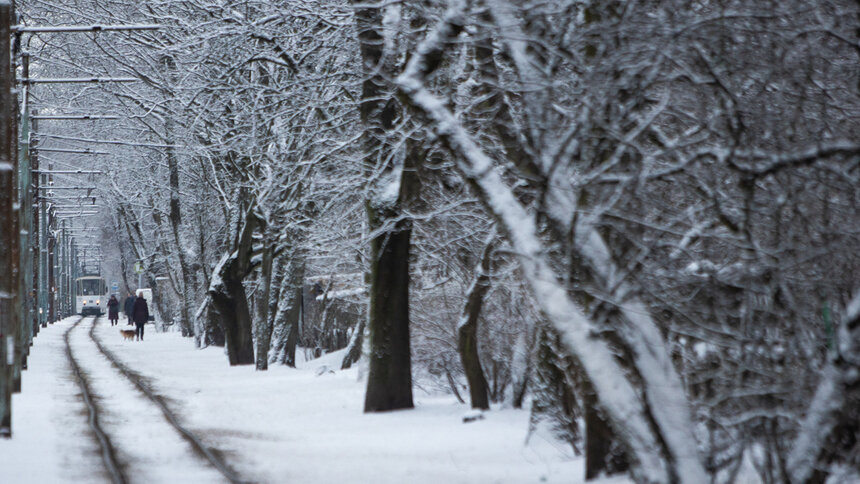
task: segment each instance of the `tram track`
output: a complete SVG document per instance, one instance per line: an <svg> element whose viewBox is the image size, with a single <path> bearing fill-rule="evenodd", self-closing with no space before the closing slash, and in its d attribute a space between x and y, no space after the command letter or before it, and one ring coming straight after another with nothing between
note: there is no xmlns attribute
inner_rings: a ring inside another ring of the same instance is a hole
<svg viewBox="0 0 860 484"><path fill-rule="evenodd" d="M88 413L88 423L99 443L102 458L105 468L114 484L126 484L127 480L123 471L123 466L119 463L113 443L101 426L99 416L101 412L90 388L90 383L88 378L81 368L77 360L74 356L69 338L70 334L85 319L81 316L75 323L66 330L63 337L65 345L65 353L82 394Z"/></svg>
<svg viewBox="0 0 860 484"><path fill-rule="evenodd" d="M109 364L112 372L121 374L129 391L136 393L139 398L156 407L165 421L190 448L189 458L197 457L205 467L211 468L230 484L244 484L251 481L243 480L220 456L218 450L208 446L193 432L186 427L176 413L170 407L164 397L155 392L145 378L133 370L108 349L95 333L97 319L80 317L64 334L65 352L87 407L89 425L98 440L105 468L113 484L125 484L129 482L129 476L136 476L131 470L135 463L125 461L122 456L134 456L134 451L125 448L128 444L128 436L125 437L126 445L119 445L115 442L122 439L112 438L110 429L106 430L103 421L105 410L98 402L104 398L94 389L93 380L87 372L88 368L75 355L76 349L80 349L81 341L74 344L70 341L72 333L85 321L93 321L87 333L89 342L95 346L98 352L91 355L89 365L93 366L92 359L97 354L104 366ZM158 419L157 412L153 411L152 418ZM113 428L114 434L124 429ZM102 376L106 370L101 368Z"/></svg>
<svg viewBox="0 0 860 484"><path fill-rule="evenodd" d="M160 409L166 420L192 447L196 454L208 461L225 478L233 484L245 484L250 481L242 480L212 449L204 444L196 435L181 424L180 420L167 404L164 398L153 391L152 387L145 383L144 378L121 361L109 350L105 347L95 334L95 321L89 331L89 337L96 345L100 353L108 359L120 373L124 376L142 393L154 404Z"/></svg>

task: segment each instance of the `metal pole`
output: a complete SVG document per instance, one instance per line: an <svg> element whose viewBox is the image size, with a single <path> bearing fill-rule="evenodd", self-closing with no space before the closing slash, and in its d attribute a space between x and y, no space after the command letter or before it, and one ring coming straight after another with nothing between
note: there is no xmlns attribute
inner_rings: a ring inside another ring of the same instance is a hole
<svg viewBox="0 0 860 484"><path fill-rule="evenodd" d="M40 266L39 273L39 311L40 323L42 327L46 327L49 319L49 310L48 306L49 296L48 261L49 261L48 238L48 224L45 200L40 197L38 202L40 223L39 248L40 255L39 262ZM38 195L38 189L45 181L48 176L39 174L39 183L35 189ZM38 152L36 158L38 161Z"/></svg>
<svg viewBox="0 0 860 484"><path fill-rule="evenodd" d="M68 250L68 242L66 236L65 229L61 228L58 232L58 240L59 254L56 255L55 260L56 269L55 270L56 277L55 288L57 300L56 307L56 320L60 320L66 316L65 311L65 269L69 255ZM59 219L55 219L58 225Z"/></svg>
<svg viewBox="0 0 860 484"><path fill-rule="evenodd" d="M67 289L66 293L67 303L67 317L73 314L75 310L74 304L75 300L74 297L75 291L74 287L75 281L81 275L80 268L80 257L78 251L77 242L74 238L67 234L67 239L69 240L70 264L67 273Z"/></svg>
<svg viewBox="0 0 860 484"><path fill-rule="evenodd" d="M64 312L63 317L69 317L73 311L72 307L73 299L71 296L71 289L75 267L74 263L75 259L75 246L75 242L73 238L70 234L66 226L67 225L66 220L63 220L63 235L66 242L67 266L63 269L64 281Z"/></svg>
<svg viewBox="0 0 860 484"><path fill-rule="evenodd" d="M34 245L35 255L34 266L35 272L34 277L36 301L34 329L37 333L40 328L46 327L47 315L45 276L45 258L46 254L44 208L45 204L39 194L38 189L44 178L42 174L36 174L33 178L33 193L36 212L34 219ZM37 145L37 140L33 139L30 144L31 160L34 170L39 170L39 159ZM37 129L38 121L33 118L38 114L37 110L33 110L32 124L33 130Z"/></svg>
<svg viewBox="0 0 860 484"><path fill-rule="evenodd" d="M21 392L21 373L27 366L27 359L33 330L32 325L32 298L30 289L32 285L32 249L31 245L32 229L32 211L31 170L29 152L29 110L27 92L27 86L23 86L22 100L20 114L20 129L18 141L19 182L18 186L19 192L20 222L19 239L20 254L19 265L19 285L20 315L19 329L16 339L15 383L13 391ZM29 56L25 51L22 55L22 69L25 74L29 72Z"/></svg>
<svg viewBox="0 0 860 484"><path fill-rule="evenodd" d="M46 274L47 288L46 294L47 298L48 312L47 320L52 324L56 321L56 274L55 263L57 247L57 238L52 232L55 228L55 223L49 211L46 210L46 243L47 247L46 254L46 262L47 270Z"/></svg>
<svg viewBox="0 0 860 484"><path fill-rule="evenodd" d="M0 371L0 431L0 436L11 438L11 398L12 382L9 370L14 362L14 336L19 312L16 307L17 278L14 272L14 259L17 234L8 228L14 227L17 216L15 208L15 180L16 158L13 154L13 127L15 120L13 105L12 86L10 27L12 18L12 6L9 0L0 0L0 227L4 227L0 234Z"/></svg>
<svg viewBox="0 0 860 484"><path fill-rule="evenodd" d="M13 393L20 392L21 382L21 367L22 355L19 341L24 322L20 313L26 304L26 294L21 290L23 286L22 281L24 277L24 268L21 263L22 259L22 252L26 249L21 243L21 231L26 229L23 220L21 203L22 197L20 183L20 170L18 146L18 123L19 119L18 100L15 78L17 71L16 57L18 53L17 47L20 43L14 42L12 46L12 54L9 60L10 64L12 88L11 105L11 150L10 157L16 166L14 172L16 177L15 190L16 199L18 203L13 221L13 229L16 235L13 248L13 275L18 283L15 304L18 310L13 328L12 340L11 344L14 345L11 370L12 386ZM12 0L11 19L15 19L15 4Z"/></svg>

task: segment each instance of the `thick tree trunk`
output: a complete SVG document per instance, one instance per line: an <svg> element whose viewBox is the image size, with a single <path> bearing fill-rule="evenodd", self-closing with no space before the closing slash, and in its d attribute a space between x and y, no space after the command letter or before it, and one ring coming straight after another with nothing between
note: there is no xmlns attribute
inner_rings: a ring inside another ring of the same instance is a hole
<svg viewBox="0 0 860 484"><path fill-rule="evenodd" d="M228 358L230 365L253 364L255 361L251 333L252 324L247 299L241 277L237 279L228 276L223 279L223 289L219 291L209 290L212 301L210 308L210 317L216 318L225 335Z"/></svg>
<svg viewBox="0 0 860 484"><path fill-rule="evenodd" d="M475 270L475 276L466 298L466 302L458 331L458 349L469 386L471 403L472 408L489 409L488 386L480 360L478 345L478 323L485 296L490 287L490 259L496 234L493 229L482 252L481 260Z"/></svg>
<svg viewBox="0 0 860 484"><path fill-rule="evenodd" d="M223 347L227 344L222 327L217 323L218 319L210 314L212 301L207 297L195 317L197 346L200 348L210 346Z"/></svg>
<svg viewBox="0 0 860 484"><path fill-rule="evenodd" d="M224 332L229 363L233 365L255 364L252 333L253 323L243 282L251 269L252 236L259 222L253 211L253 207L244 213L244 219L236 243L235 251L224 256L214 271L213 281L208 291L211 302L208 314L211 323L219 325Z"/></svg>
<svg viewBox="0 0 860 484"><path fill-rule="evenodd" d="M270 301L272 281L273 247L267 247L263 253L262 262L260 271L261 291L256 304L256 322L255 326L256 330L256 370L268 370L268 353L271 341L272 331L271 321L269 317Z"/></svg>
<svg viewBox="0 0 860 484"><path fill-rule="evenodd" d="M303 288L300 279L294 286L290 288L289 297L291 302L290 309L287 314L287 323L289 327L286 340L284 362L287 366L296 367L296 348L300 333L302 309L302 298ZM301 275L304 272L302 267Z"/></svg>
<svg viewBox="0 0 860 484"><path fill-rule="evenodd" d="M287 267L282 279L279 300L276 313L273 322L273 333L275 341L273 348L273 353L272 361L284 365L295 367L296 361L295 355L301 321L302 311L301 311L305 265L303 255L294 252L291 259L287 262Z"/></svg>
<svg viewBox="0 0 860 484"><path fill-rule="evenodd" d="M363 141L366 170L369 182L368 198L365 203L369 230L372 235L370 255L370 292L368 328L370 344L368 384L365 401L365 412L384 411L412 407L411 353L409 334L409 254L412 222L403 212L403 208L417 193L416 169L418 162L415 149L407 146L405 156L397 157L396 148L389 138L396 122L398 111L393 99L393 89L388 78L397 59L396 52L385 52L386 45L395 45L393 37L388 43L384 37L382 8L358 3L354 17L356 23L365 79L362 85L360 116L365 128Z"/></svg>
<svg viewBox="0 0 860 484"><path fill-rule="evenodd" d="M617 441L607 421L597 409L598 402L592 389L588 387L583 392L584 399L583 406L584 411L585 433L586 480L594 479L604 475L611 475L627 471L629 466L623 451L616 443Z"/></svg>
<svg viewBox="0 0 860 484"><path fill-rule="evenodd" d="M393 231L378 235L371 242L371 282L369 312L369 334L371 346L368 383L365 401L365 413L413 407L409 329L409 255L411 231L411 222L402 220L396 223Z"/></svg>

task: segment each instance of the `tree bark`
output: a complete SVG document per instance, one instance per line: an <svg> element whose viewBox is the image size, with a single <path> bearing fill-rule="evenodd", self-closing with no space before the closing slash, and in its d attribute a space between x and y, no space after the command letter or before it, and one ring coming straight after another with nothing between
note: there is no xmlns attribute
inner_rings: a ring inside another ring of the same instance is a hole
<svg viewBox="0 0 860 484"><path fill-rule="evenodd" d="M212 299L212 303L210 307L209 317L215 319L223 330L230 366L255 363L251 332L252 322L242 279L232 275L224 274L224 280L221 290L210 290L209 294ZM226 271L231 274L235 271Z"/></svg>
<svg viewBox="0 0 860 484"><path fill-rule="evenodd" d="M259 222L251 207L244 215L244 219L233 252L224 256L215 271L215 275L208 291L211 302L208 315L211 322L221 327L224 333L229 363L233 365L255 364L252 332L253 324L243 281L251 269L252 236Z"/></svg>
<svg viewBox="0 0 860 484"><path fill-rule="evenodd" d="M356 326L348 344L347 351L342 362L341 369L347 369L360 360L362 351L362 347L364 340L364 333L366 326L366 319L362 318Z"/></svg>
<svg viewBox="0 0 860 484"><path fill-rule="evenodd" d="M409 221L401 220L395 224L395 230L375 237L371 242L371 281L369 312L369 334L371 347L367 390L365 400L365 413L413 407L411 371L411 358L409 332L409 257L411 226Z"/></svg>
<svg viewBox="0 0 860 484"><path fill-rule="evenodd" d="M182 336L189 337L194 335L190 314L194 304L193 297L193 276L181 238L181 223L179 172L178 162L175 151L172 147L173 133L172 114L168 113L165 127L167 134L168 148L166 148L166 155L168 166L170 194L170 207L169 216L173 246L178 259L181 284L179 290L182 302L180 309L180 328Z"/></svg>
<svg viewBox="0 0 860 484"><path fill-rule="evenodd" d="M305 265L304 257L299 251L294 251L291 255L282 278L278 305L273 322L273 333L275 340L272 359L276 363L294 367L296 363L295 355L301 321L302 311L301 311Z"/></svg>
<svg viewBox="0 0 860 484"><path fill-rule="evenodd" d="M586 460L585 475L586 480L594 479L604 475L611 475L620 473L628 470L629 466L623 450L616 444L617 440L606 418L604 418L598 409L598 401L592 388L586 384L583 390L583 405L585 429L585 456Z"/></svg>
<svg viewBox="0 0 860 484"><path fill-rule="evenodd" d="M290 281L296 283L289 289L290 309L287 313L287 321L289 328L287 335L284 356L284 362L287 366L296 367L296 349L300 331L302 310L302 304L303 286L300 278L296 281ZM303 279L304 268L303 266L300 273Z"/></svg>
<svg viewBox="0 0 860 484"><path fill-rule="evenodd" d="M514 349L512 376L512 404L513 408L518 409L522 408L523 401L528 389L531 370L531 359L529 353L529 348L527 341L532 330L531 325L528 330L523 332L517 339Z"/></svg>
<svg viewBox="0 0 860 484"><path fill-rule="evenodd" d="M482 252L481 260L475 270L475 276L466 298L466 302L458 331L458 349L469 386L471 403L472 408L489 410L488 386L480 360L478 345L478 323L485 296L490 287L490 261L496 233L492 230Z"/></svg>
<svg viewBox="0 0 860 484"><path fill-rule="evenodd" d="M264 249L262 258L262 262L260 270L261 292L257 299L256 308L256 369L261 370L268 370L268 353L271 341L272 331L271 321L269 317L270 301L273 273L272 275L273 256L274 248L270 246Z"/></svg>
<svg viewBox="0 0 860 484"><path fill-rule="evenodd" d="M393 96L394 89L388 78L396 59L396 52L385 52L386 40L383 35L382 15L380 7L361 5L355 9L355 19L365 79L362 84L360 116L365 128L363 139L365 164L369 182L368 197L365 204L371 236L368 325L370 346L368 383L365 399L365 413L413 407L411 371L411 354L409 332L409 255L412 225L410 220L403 212L403 207L417 192L415 176L416 159L414 149L408 146L401 160L389 138L394 127L398 112ZM395 187L396 197L390 196Z"/></svg>

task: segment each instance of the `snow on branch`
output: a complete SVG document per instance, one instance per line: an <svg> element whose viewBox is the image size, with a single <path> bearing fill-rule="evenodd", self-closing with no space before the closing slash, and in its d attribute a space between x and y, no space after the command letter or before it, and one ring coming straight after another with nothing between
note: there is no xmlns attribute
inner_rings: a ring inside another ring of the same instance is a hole
<svg viewBox="0 0 860 484"><path fill-rule="evenodd" d="M706 476L697 452L696 441L693 431L693 421L682 382L671 360L670 353L658 327L646 305L633 294L633 289L619 279L619 271L602 236L589 224L584 222L577 225L577 248L588 262L593 271L602 278L604 287L615 288L615 298L626 323L619 328L618 334L632 350L634 362L645 383L645 395L652 413L660 428L662 436L678 465L679 473L690 478L692 482L704 482Z"/></svg>
<svg viewBox="0 0 860 484"><path fill-rule="evenodd" d="M454 1L437 27L419 44L416 54L395 82L411 104L429 118L440 139L455 156L457 167L478 193L482 201L497 220L517 253L525 277L548 320L558 332L567 350L579 360L595 388L602 406L625 444L634 463L633 474L639 480L651 482L665 482L671 480L658 443L650 425L649 418L636 390L628 379L608 344L596 336L600 330L574 303L550 266L533 219L494 169L493 162L473 140L441 100L424 87L424 79L432 70L428 57L437 58L456 31L454 19L462 18L465 6L463 1ZM705 475L700 466L695 475Z"/></svg>
<svg viewBox="0 0 860 484"><path fill-rule="evenodd" d="M822 454L831 454L832 450L826 449L829 439L836 428L845 421L846 406L851 405L850 389L860 383L860 290L858 290L846 309L845 319L839 329L838 351L834 353L824 370L812 401L801 424L799 432L788 458L787 468L795 483L808 482L816 468Z"/></svg>
<svg viewBox="0 0 860 484"><path fill-rule="evenodd" d="M776 154L759 151L733 153L736 158L745 158L754 160L749 165L732 162L735 167L743 172L758 176L764 176L772 174L780 170L788 168L813 164L822 159L838 155L860 157L860 144L843 140L817 146L798 153L784 154Z"/></svg>

